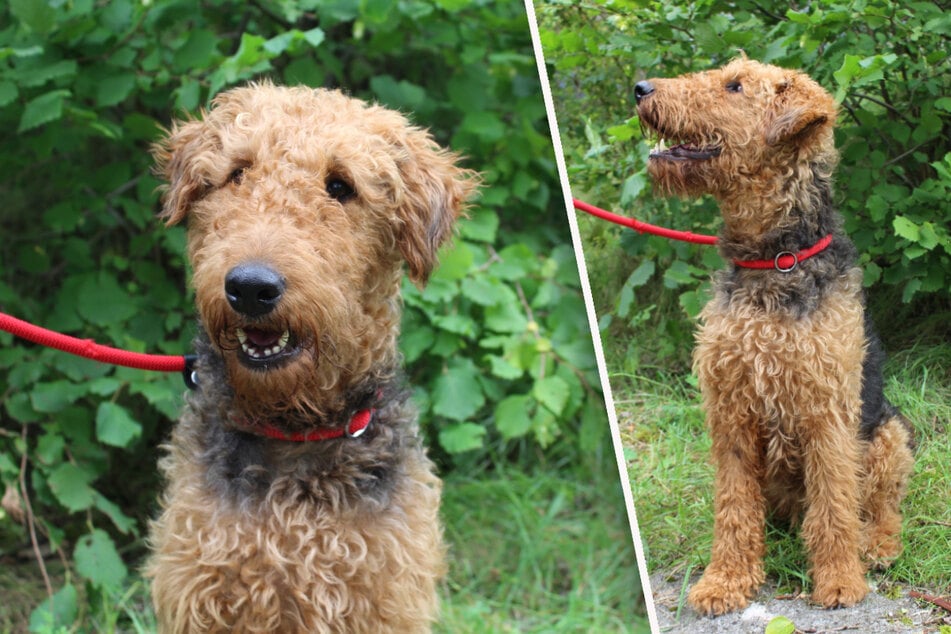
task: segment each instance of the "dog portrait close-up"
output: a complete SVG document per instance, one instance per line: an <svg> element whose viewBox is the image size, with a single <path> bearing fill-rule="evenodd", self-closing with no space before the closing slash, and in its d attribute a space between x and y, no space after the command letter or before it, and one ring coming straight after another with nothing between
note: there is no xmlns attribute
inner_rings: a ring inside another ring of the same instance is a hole
<svg viewBox="0 0 951 634"><path fill-rule="evenodd" d="M0 8L0 118L5 126L0 299L0 479L0 631L329 633L645 631L649 627L634 543L532 38L529 4L470 2L127 2L55 4L40 0Z"/></svg>

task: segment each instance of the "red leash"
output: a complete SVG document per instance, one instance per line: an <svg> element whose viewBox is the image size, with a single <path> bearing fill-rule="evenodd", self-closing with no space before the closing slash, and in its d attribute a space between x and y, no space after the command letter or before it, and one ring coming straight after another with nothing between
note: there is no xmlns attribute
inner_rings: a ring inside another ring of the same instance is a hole
<svg viewBox="0 0 951 634"><path fill-rule="evenodd" d="M600 218L635 230L641 233L647 233L671 239L694 243L711 245L716 244L718 239L714 236L673 230L642 222L635 219L618 215L573 198L573 204L575 208Z"/></svg>
<svg viewBox="0 0 951 634"><path fill-rule="evenodd" d="M103 363L138 369L167 372L182 372L188 387L193 390L197 384L193 368L196 357L192 355L159 355L139 353L110 347L45 329L0 312L0 329L37 344ZM258 426L255 432L273 439L300 442L326 440L344 436L355 438L363 434L370 424L376 409L372 408L358 411L345 428L333 429L321 429L309 432L298 432L287 434L268 422Z"/></svg>
<svg viewBox="0 0 951 634"><path fill-rule="evenodd" d="M100 362L138 369L167 372L181 372L185 374L187 382L191 388L191 365L194 359L189 355L158 355L139 353L105 346L88 339L81 339L42 328L0 312L0 329L37 344Z"/></svg>
<svg viewBox="0 0 951 634"><path fill-rule="evenodd" d="M635 219L622 216L604 210L574 198L573 203L575 208L597 217L619 225L631 228L641 233L647 233L681 241L699 244L714 245L719 241L716 236L673 230L642 222ZM791 252L781 252L772 259L768 260L733 260L734 264L743 268L756 269L774 269L781 272L789 272L796 268L800 262L817 254L829 246L833 239L832 234L828 234L811 247L807 248L795 253Z"/></svg>

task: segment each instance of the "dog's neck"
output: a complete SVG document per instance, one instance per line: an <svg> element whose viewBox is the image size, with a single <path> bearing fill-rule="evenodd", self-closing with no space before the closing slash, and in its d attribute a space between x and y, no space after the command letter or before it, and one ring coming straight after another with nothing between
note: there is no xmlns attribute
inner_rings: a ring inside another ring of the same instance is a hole
<svg viewBox="0 0 951 634"><path fill-rule="evenodd" d="M197 357L197 390L215 393L222 424L235 430L260 434L264 428L290 436L298 434L318 436L328 430L348 430L359 412L380 408L394 399L402 399L402 377L394 361L374 368L371 373L336 391L338 397L333 405L299 398L293 408L277 402L263 403L255 399L245 399L235 392L228 378L228 371L222 354L214 347L204 329L200 328L193 343ZM277 433L263 435L277 438Z"/></svg>
<svg viewBox="0 0 951 634"><path fill-rule="evenodd" d="M826 166L814 163L803 167L806 173L788 179L780 170L764 185L757 182L755 188L751 186L718 198L724 222L719 244L721 252L726 259L769 259L781 252L797 252L815 244L826 235L840 233L840 219L833 202L831 179ZM791 185L796 185L797 191L788 191Z"/></svg>

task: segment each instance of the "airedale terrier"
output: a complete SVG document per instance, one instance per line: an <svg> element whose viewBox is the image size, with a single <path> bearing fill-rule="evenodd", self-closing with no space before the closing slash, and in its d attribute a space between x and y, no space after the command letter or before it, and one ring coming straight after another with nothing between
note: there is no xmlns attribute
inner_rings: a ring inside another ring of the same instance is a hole
<svg viewBox="0 0 951 634"><path fill-rule="evenodd" d="M176 123L155 151L159 171L168 181L162 215L169 225L188 219L188 246L201 333L197 338L197 382L160 464L167 481L160 517L151 524L152 556L147 566L159 623L163 632L416 632L429 630L437 612L436 582L444 572L444 548L438 514L441 484L418 436L415 413L401 379L397 341L403 260L413 281L423 285L478 179L400 114L328 90L256 84L219 95L203 119Z"/></svg>
<svg viewBox="0 0 951 634"><path fill-rule="evenodd" d="M763 581L764 527L767 509L793 522L802 520L801 533L810 558L813 600L825 607L854 605L868 593L863 562L885 566L901 552L899 506L913 467L911 426L882 395L882 349L867 315L855 248L844 232L833 204L831 178L838 159L832 134L837 111L830 95L805 74L740 58L719 69L670 79L652 79L636 84L635 94L640 121L662 141L650 154L648 170L661 192L684 195L713 194L724 218L718 249L732 265L715 277L715 295L702 312L694 359L712 442L715 467L715 520L711 561L688 599L699 612L718 614L744 607Z"/></svg>

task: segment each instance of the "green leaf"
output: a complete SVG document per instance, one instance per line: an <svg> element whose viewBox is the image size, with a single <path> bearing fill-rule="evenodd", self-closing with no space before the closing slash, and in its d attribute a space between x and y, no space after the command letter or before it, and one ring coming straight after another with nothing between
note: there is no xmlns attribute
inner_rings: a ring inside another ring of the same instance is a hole
<svg viewBox="0 0 951 634"><path fill-rule="evenodd" d="M928 250L932 250L939 244L940 238L936 232L934 224L930 222L924 222L919 229L920 238L919 242L921 246Z"/></svg>
<svg viewBox="0 0 951 634"><path fill-rule="evenodd" d="M82 396L85 391L84 386L75 384L68 381L55 381L36 384L29 393L30 401L35 411L45 413L55 413L59 412Z"/></svg>
<svg viewBox="0 0 951 634"><path fill-rule="evenodd" d="M483 426L472 423L460 423L442 429L439 433L439 443L446 451L452 454L456 454L481 448L486 431Z"/></svg>
<svg viewBox="0 0 951 634"><path fill-rule="evenodd" d="M71 91L62 89L48 92L33 99L27 103L22 114L17 132L22 133L61 118L63 110L64 100L71 95Z"/></svg>
<svg viewBox="0 0 951 634"><path fill-rule="evenodd" d="M529 406L532 400L528 395L514 395L501 400L495 410L495 425L504 438L509 439L523 436L531 430L532 420L529 415Z"/></svg>
<svg viewBox="0 0 951 634"><path fill-rule="evenodd" d="M78 615L78 593L73 585L68 583L51 596L46 599L31 612L29 622L29 632L44 633L65 632L75 621Z"/></svg>
<svg viewBox="0 0 951 634"><path fill-rule="evenodd" d="M88 277L81 285L76 309L83 318L96 325L103 326L115 325L124 321L133 316L138 310L136 305L129 293L119 285L115 277L106 271L101 271L96 277Z"/></svg>
<svg viewBox="0 0 951 634"><path fill-rule="evenodd" d="M491 305L486 307L484 317L484 326L488 329L496 332L511 333L523 332L528 326L528 321L520 304L516 301L512 301Z"/></svg>
<svg viewBox="0 0 951 634"><path fill-rule="evenodd" d="M96 416L96 436L103 443L117 447L128 447L132 441L141 435L141 425L131 417L126 409L119 405L108 401L100 403Z"/></svg>
<svg viewBox="0 0 951 634"><path fill-rule="evenodd" d="M609 443L608 422L604 402L601 398L591 396L585 402L581 416L581 425L579 431L579 444L582 454L592 455L607 438Z"/></svg>
<svg viewBox="0 0 951 634"><path fill-rule="evenodd" d="M792 634L796 631L795 624L790 619L784 616L776 616L767 623L764 634Z"/></svg>
<svg viewBox="0 0 951 634"><path fill-rule="evenodd" d="M191 31L185 43L176 50L172 58L172 66L175 70L185 72L209 68L213 60L218 54L219 39L215 33L205 29L196 29Z"/></svg>
<svg viewBox="0 0 951 634"><path fill-rule="evenodd" d="M664 285L668 288L676 288L680 286L693 284L696 281L693 275L693 271L689 264L681 260L675 260L664 272Z"/></svg>
<svg viewBox="0 0 951 634"><path fill-rule="evenodd" d="M611 136L613 141L618 142L624 142L630 140L634 135L636 128L630 125L624 124L614 126L607 128L606 133Z"/></svg>
<svg viewBox="0 0 951 634"><path fill-rule="evenodd" d="M692 318L696 317L700 312L708 299L705 294L700 291L694 290L690 290L680 294L678 298L678 302L688 316Z"/></svg>
<svg viewBox="0 0 951 634"><path fill-rule="evenodd" d="M65 441L61 435L49 432L42 435L37 442L36 453L36 457L42 464L51 465L61 462L62 457L62 453L65 448Z"/></svg>
<svg viewBox="0 0 951 634"><path fill-rule="evenodd" d="M457 12L471 5L473 0L436 0L436 4L450 13Z"/></svg>
<svg viewBox="0 0 951 634"><path fill-rule="evenodd" d="M48 0L10 0L9 7L12 14L26 27L39 35L44 35L52 31L56 23L56 13Z"/></svg>
<svg viewBox="0 0 951 634"><path fill-rule="evenodd" d="M489 362L491 375L508 380L514 380L519 378L524 374L524 370L514 365L505 358L494 355L486 355L485 359Z"/></svg>
<svg viewBox="0 0 951 634"><path fill-rule="evenodd" d="M497 305L504 302L517 302L517 296L510 288L500 281L484 275L479 276L469 276L462 280L460 288L463 295L474 303L483 306Z"/></svg>
<svg viewBox="0 0 951 634"><path fill-rule="evenodd" d="M448 418L461 421L473 416L484 404L485 400L479 379L479 371L470 359L458 359L450 362L450 366L434 381L432 396L432 409L435 414Z"/></svg>
<svg viewBox="0 0 951 634"><path fill-rule="evenodd" d="M319 86L324 84L326 76L325 68L323 67L310 57L299 57L288 64L284 70L284 82L289 85L296 85Z"/></svg>
<svg viewBox="0 0 951 634"><path fill-rule="evenodd" d="M461 129L470 132L484 141L490 143L500 140L507 133L507 127L495 113L487 111L479 111L467 113L462 122Z"/></svg>
<svg viewBox="0 0 951 634"><path fill-rule="evenodd" d="M474 337L477 333L478 328L476 322L470 316L463 314L453 314L449 315L438 315L433 318L433 324L439 328L468 338Z"/></svg>
<svg viewBox="0 0 951 634"><path fill-rule="evenodd" d="M497 232L499 225L499 218L497 213L489 209L479 209L471 213L469 217L460 223L460 235L464 238L479 242L491 243L495 241Z"/></svg>
<svg viewBox="0 0 951 634"><path fill-rule="evenodd" d="M135 87L136 76L132 73L120 73L106 77L99 82L97 90L97 104L101 107L106 107L115 105L120 103L126 99Z"/></svg>
<svg viewBox="0 0 951 634"><path fill-rule="evenodd" d="M622 206L626 207L632 204L647 185L647 180L644 174L638 173L630 176L625 181L621 191L620 202Z"/></svg>
<svg viewBox="0 0 951 634"><path fill-rule="evenodd" d="M416 110L422 105L426 98L426 92L422 87L404 80L398 81L389 75L374 76L370 81L371 89L381 102L392 108L410 110Z"/></svg>
<svg viewBox="0 0 951 634"><path fill-rule="evenodd" d="M451 249L441 251L439 258L439 266L433 273L433 278L449 281L457 281L467 277L473 265L474 259L474 255L472 250L465 242L459 242Z"/></svg>
<svg viewBox="0 0 951 634"><path fill-rule="evenodd" d="M303 33L305 39L311 46L315 48L321 45L325 40L325 33L321 28L315 27Z"/></svg>
<svg viewBox="0 0 951 634"><path fill-rule="evenodd" d="M119 506L115 504L96 491L95 502L95 508L107 516L111 520L118 530L124 534L130 534L136 526L136 520L124 514Z"/></svg>
<svg viewBox="0 0 951 634"><path fill-rule="evenodd" d="M918 242L920 239L920 231L918 226L903 216L896 216L893 220L893 227L896 235L913 242Z"/></svg>
<svg viewBox="0 0 951 634"><path fill-rule="evenodd" d="M631 274L628 278L626 285L636 288L640 287L647 283L654 274L656 267L654 260L645 259Z"/></svg>
<svg viewBox="0 0 951 634"><path fill-rule="evenodd" d="M47 482L57 499L69 510L74 512L86 509L94 504L96 492L88 485L94 478L91 474L73 463L62 463L54 469L48 477Z"/></svg>
<svg viewBox="0 0 951 634"><path fill-rule="evenodd" d="M98 587L106 589L116 589L120 588L128 573L127 569L118 553L112 540L107 533L100 529L94 529L91 533L84 535L79 539L74 552L74 560L77 572Z"/></svg>
<svg viewBox="0 0 951 634"><path fill-rule="evenodd" d="M0 108L4 107L11 103L18 97L19 93L17 86L13 82L7 81L0 81Z"/></svg>
<svg viewBox="0 0 951 634"><path fill-rule="evenodd" d="M874 262L870 261L863 266L863 286L869 287L876 283L881 279L882 271L881 267Z"/></svg>
<svg viewBox="0 0 951 634"><path fill-rule="evenodd" d="M404 355L406 363L411 363L418 359L424 352L430 348L433 342L434 331L427 326L417 326L409 330L404 329L400 336L400 348Z"/></svg>
<svg viewBox="0 0 951 634"><path fill-rule="evenodd" d="M500 278L507 280L519 280L532 272L536 265L536 255L527 244L517 243L506 247L498 253L498 260L491 265L490 272Z"/></svg>
<svg viewBox="0 0 951 634"><path fill-rule="evenodd" d="M534 384L532 390L532 395L543 405L550 410L553 414L558 415L562 413L568 401L570 387L565 380L558 376L551 376L537 380Z"/></svg>

